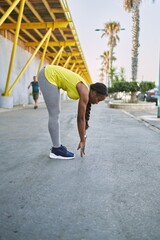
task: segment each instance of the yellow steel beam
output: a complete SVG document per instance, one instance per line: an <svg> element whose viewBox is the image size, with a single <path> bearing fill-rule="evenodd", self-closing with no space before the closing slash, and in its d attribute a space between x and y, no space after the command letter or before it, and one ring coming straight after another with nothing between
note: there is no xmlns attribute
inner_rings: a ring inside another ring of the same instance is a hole
<svg viewBox="0 0 160 240"><path fill-rule="evenodd" d="M10 61L8 72L6 84L4 94L4 96L8 96L9 95L8 91L9 81L10 83L10 78L12 70L14 58L16 50L18 39L20 28L23 12L24 8L25 0L22 0L20 6L20 8L18 18L16 31L13 45Z"/></svg>
<svg viewBox="0 0 160 240"><path fill-rule="evenodd" d="M78 67L77 67L74 72L76 72L77 73L79 69Z"/></svg>
<svg viewBox="0 0 160 240"><path fill-rule="evenodd" d="M71 56L69 56L63 67L67 68L68 65L71 58Z"/></svg>
<svg viewBox="0 0 160 240"><path fill-rule="evenodd" d="M55 16L52 12L48 2L49 1L43 0L42 1L48 12L48 13L55 23L56 20L56 17ZM59 30L64 39L64 41L66 41L66 37L65 37L64 33L60 27Z"/></svg>
<svg viewBox="0 0 160 240"><path fill-rule="evenodd" d="M68 24L68 22L66 21L56 21L54 22L42 22L26 23L21 23L21 29L38 29L51 28L55 29L56 28L66 28ZM16 24L12 23L4 23L4 24L0 26L0 29L6 30L11 29L16 29Z"/></svg>
<svg viewBox="0 0 160 240"><path fill-rule="evenodd" d="M36 38L32 37L34 36L32 35L26 30L21 30L34 41L36 41ZM8 19L12 22L16 23L18 21L16 21L10 16L8 16ZM0 12L2 12L4 14L5 13L3 9L0 8ZM21 38L25 43L26 41L22 36ZM13 30L12 29L12 31L13 31ZM14 32L13 33L14 35ZM20 36L19 37L20 39Z"/></svg>
<svg viewBox="0 0 160 240"><path fill-rule="evenodd" d="M3 23L13 10L20 1L21 0L15 0L5 13L0 20L0 25Z"/></svg>
<svg viewBox="0 0 160 240"><path fill-rule="evenodd" d="M60 60L62 56L62 51L58 58L56 62L56 63L53 64L59 65Z"/></svg>
<svg viewBox="0 0 160 240"><path fill-rule="evenodd" d="M43 23L44 21L42 17L40 15L38 11L37 13L37 11L33 5L30 0L26 0L26 4L33 14L37 19L39 22ZM48 5L49 7L48 2L49 1L43 0L42 1L43 3L46 8L47 8L48 11L48 8L46 6ZM57 39L53 33L51 33L51 37L52 37L54 41L57 41ZM55 22L56 20L56 18L54 17L52 22ZM39 32L39 30L35 29L36 32ZM55 50L54 47L50 47L54 50ZM50 8L49 10L49 14L51 12Z"/></svg>
<svg viewBox="0 0 160 240"><path fill-rule="evenodd" d="M52 13L61 13L68 12L68 10L66 9L62 9L64 10L59 9L51 8Z"/></svg>
<svg viewBox="0 0 160 240"><path fill-rule="evenodd" d="M48 2L49 1L43 0L42 1L43 3L48 12L48 13L55 22L56 18L52 11ZM63 9L62 12L63 14Z"/></svg>
<svg viewBox="0 0 160 240"><path fill-rule="evenodd" d="M23 19L26 23L30 23L29 19L23 14ZM43 35L38 31L40 30L35 29L35 31L38 35L39 36L42 38L43 38ZM14 9L17 14L19 14L19 10L16 6L15 9ZM5 0L8 2L6 3L12 4L12 1L10 0Z"/></svg>
<svg viewBox="0 0 160 240"><path fill-rule="evenodd" d="M70 53L65 52L64 54L64 51L62 57L67 57L72 56L70 57L80 56L80 53L78 52L68 52ZM46 53L47 58L48 57L52 57L51 56L53 57L56 56L57 53Z"/></svg>
<svg viewBox="0 0 160 240"><path fill-rule="evenodd" d="M48 2L49 1L43 0L42 1L48 12L48 13L53 20L54 21L56 21L56 16L55 15L52 11ZM59 31L62 36L63 36L65 42L67 39L66 34L64 32L60 27L59 30ZM56 41L54 37L54 34L52 34L53 39ZM63 8L61 11L63 12ZM71 47L69 47L70 49L71 51ZM67 21L69 22L68 18Z"/></svg>
<svg viewBox="0 0 160 240"><path fill-rule="evenodd" d="M36 17L38 21L43 23L44 21L42 17L40 15L38 11L37 13L37 11L30 1L31 0L26 0L26 4L32 12ZM49 14L51 12L48 2L49 1L43 0L42 1L44 5L48 11ZM51 32L51 37L55 40L53 41L57 41L57 40L56 36L52 33ZM55 16L53 15L52 19L53 21L51 22L55 22L56 20Z"/></svg>
<svg viewBox="0 0 160 240"><path fill-rule="evenodd" d="M42 64L44 60L46 52L48 45L51 34L51 31L47 38L43 52L41 60L38 68L37 75L37 77L39 73L42 66Z"/></svg>
<svg viewBox="0 0 160 240"><path fill-rule="evenodd" d="M70 63L74 63L75 62L80 64L83 63L83 60L79 60L81 59L77 60L79 59L75 60L70 60ZM60 63L64 64L66 61L67 60L61 60ZM83 64L82 66L84 66Z"/></svg>
<svg viewBox="0 0 160 240"><path fill-rule="evenodd" d="M51 65L53 65L61 54L64 49L64 46L61 47L61 48L52 62Z"/></svg>
<svg viewBox="0 0 160 240"><path fill-rule="evenodd" d="M51 33L52 29L49 29L43 38L40 42L39 45L35 50L32 55L27 62L17 77L12 85L9 90L9 94L10 94L18 82L20 78L27 68L28 66L31 62L39 50L42 46L44 42Z"/></svg>
<svg viewBox="0 0 160 240"><path fill-rule="evenodd" d="M91 82L90 75L89 77L89 73L85 60L84 55L82 51L82 50L78 37L74 24L73 19L72 21L72 17L69 10L67 0L59 0L63 9L64 9L68 10L64 12L65 16L66 16L67 20L70 19L69 26L75 39L76 43L77 46L80 52L81 56L82 60L83 59L85 67L86 67L88 74L88 81Z"/></svg>
<svg viewBox="0 0 160 240"><path fill-rule="evenodd" d="M41 17L35 9L35 8L32 4L30 0L28 0L30 1L26 0L26 4L31 11L32 11L33 15L35 15L36 18L41 22L43 22Z"/></svg>
<svg viewBox="0 0 160 240"><path fill-rule="evenodd" d="M73 71L74 68L76 64L76 62L74 62L70 70Z"/></svg>
<svg viewBox="0 0 160 240"><path fill-rule="evenodd" d="M75 46L76 44L76 42L74 41L68 41L64 42L49 42L48 46L54 46L58 47L65 46L63 47L71 46ZM24 46L29 47L33 47L38 46L39 42L29 42L24 44L26 45Z"/></svg>

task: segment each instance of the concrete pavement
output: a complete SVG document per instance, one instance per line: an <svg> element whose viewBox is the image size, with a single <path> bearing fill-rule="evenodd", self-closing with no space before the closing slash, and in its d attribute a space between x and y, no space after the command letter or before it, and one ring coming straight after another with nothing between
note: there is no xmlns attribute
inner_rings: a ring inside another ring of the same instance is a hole
<svg viewBox="0 0 160 240"><path fill-rule="evenodd" d="M145 125L141 118L146 114L127 113L122 110L108 108L105 102L92 107L90 125L88 132L85 158L81 158L76 150L79 140L76 127L76 116L77 102L62 101L61 128L62 143L67 146L69 150L75 151L77 157L73 160L52 160L48 158L49 149L51 145L50 137L47 131L47 112L44 105L40 105L38 110L34 110L31 106L13 111L5 111L0 113L0 228L0 240L106 240L160 240L160 234L160 191L159 187L160 183L160 137L159 132Z"/></svg>
<svg viewBox="0 0 160 240"><path fill-rule="evenodd" d="M154 129L155 131L160 132L160 118L156 117L158 116L157 109L157 108L155 105L155 109L147 110L144 109L143 111L137 110L131 110L125 111L125 112L130 114L131 116L140 121L143 121L144 124L150 128Z"/></svg>

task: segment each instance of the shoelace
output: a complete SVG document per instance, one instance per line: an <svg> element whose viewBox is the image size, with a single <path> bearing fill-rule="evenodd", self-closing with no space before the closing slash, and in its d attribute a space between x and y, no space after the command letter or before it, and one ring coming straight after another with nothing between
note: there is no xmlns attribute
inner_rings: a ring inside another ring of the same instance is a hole
<svg viewBox="0 0 160 240"><path fill-rule="evenodd" d="M61 148L65 150L67 153L67 148L65 146L61 145Z"/></svg>

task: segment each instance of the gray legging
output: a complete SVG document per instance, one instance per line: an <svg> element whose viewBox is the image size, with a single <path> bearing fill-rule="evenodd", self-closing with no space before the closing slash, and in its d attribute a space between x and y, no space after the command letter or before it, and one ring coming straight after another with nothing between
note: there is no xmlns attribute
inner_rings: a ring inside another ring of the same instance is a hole
<svg viewBox="0 0 160 240"><path fill-rule="evenodd" d="M59 88L49 82L48 81L45 77L44 72L45 68L43 68L40 72L38 76L38 80L40 88L44 98L48 111L49 115L48 128L52 141L53 145L53 147L58 147L61 145L60 136L60 121L59 117L60 113L60 92Z"/></svg>

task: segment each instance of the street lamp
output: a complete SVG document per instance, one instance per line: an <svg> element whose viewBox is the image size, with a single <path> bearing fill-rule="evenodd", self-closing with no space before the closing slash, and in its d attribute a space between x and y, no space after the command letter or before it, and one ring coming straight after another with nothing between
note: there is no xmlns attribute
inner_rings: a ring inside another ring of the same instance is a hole
<svg viewBox="0 0 160 240"><path fill-rule="evenodd" d="M95 29L95 31L105 31L105 29ZM120 30L125 30L125 28L121 28Z"/></svg>
<svg viewBox="0 0 160 240"><path fill-rule="evenodd" d="M95 31L105 31L105 29L95 29Z"/></svg>

